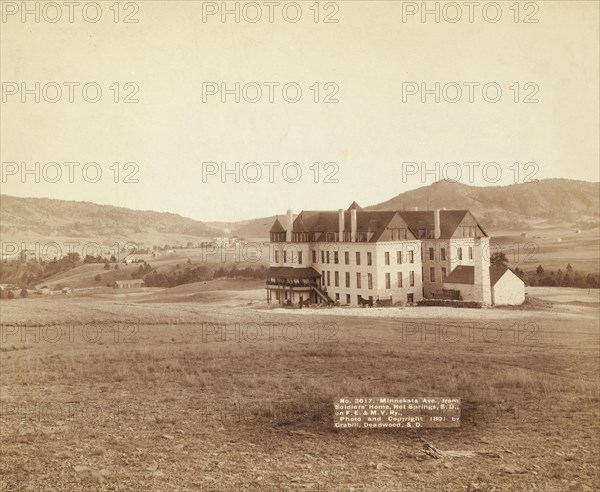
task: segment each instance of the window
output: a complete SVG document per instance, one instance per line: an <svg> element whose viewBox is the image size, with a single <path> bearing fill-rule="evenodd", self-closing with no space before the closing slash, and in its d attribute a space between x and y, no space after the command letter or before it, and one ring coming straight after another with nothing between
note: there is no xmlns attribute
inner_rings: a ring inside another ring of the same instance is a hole
<svg viewBox="0 0 600 492"><path fill-rule="evenodd" d="M446 250L445 248L441 248L441 260L444 261L446 260Z"/></svg>
<svg viewBox="0 0 600 492"><path fill-rule="evenodd" d="M283 263L287 263L287 252L285 249L283 252Z"/></svg>
<svg viewBox="0 0 600 492"><path fill-rule="evenodd" d="M445 281L446 277L446 268L444 267L442 267L441 271L442 281Z"/></svg>
<svg viewBox="0 0 600 492"><path fill-rule="evenodd" d="M275 263L279 263L279 252L277 249L275 252Z"/></svg>
<svg viewBox="0 0 600 492"><path fill-rule="evenodd" d="M397 251L397 264L402 264L402 253L401 251Z"/></svg>
<svg viewBox="0 0 600 492"><path fill-rule="evenodd" d="M360 272L357 272L356 275L356 287L360 289L361 287L361 276Z"/></svg>
<svg viewBox="0 0 600 492"><path fill-rule="evenodd" d="M349 304L351 303L351 299L350 294L346 294L346 304L350 305Z"/></svg>
<svg viewBox="0 0 600 492"><path fill-rule="evenodd" d="M339 255L338 251L335 251L334 254L334 264L338 264L339 262Z"/></svg>
<svg viewBox="0 0 600 492"><path fill-rule="evenodd" d="M325 263L325 260L324 257L325 259L324 255L325 253L322 249L321 254L321 263Z"/></svg>
<svg viewBox="0 0 600 492"><path fill-rule="evenodd" d="M356 252L356 265L360 265L361 263L361 259L360 252Z"/></svg>
<svg viewBox="0 0 600 492"><path fill-rule="evenodd" d="M327 286L330 286L330 271L327 271Z"/></svg>
<svg viewBox="0 0 600 492"><path fill-rule="evenodd" d="M317 253L314 249L312 252L312 262L315 263L317 262Z"/></svg>
<svg viewBox="0 0 600 492"><path fill-rule="evenodd" d="M473 247L470 247L468 248L469 260L473 260Z"/></svg>
<svg viewBox="0 0 600 492"><path fill-rule="evenodd" d="M370 266L372 265L372 256L371 252L367 252L367 265Z"/></svg>
<svg viewBox="0 0 600 492"><path fill-rule="evenodd" d="M340 298L340 294L338 292L337 294L336 292L335 297L336 302L339 302Z"/></svg>
<svg viewBox="0 0 600 492"><path fill-rule="evenodd" d="M330 262L330 251L327 251L326 254L326 263L329 264Z"/></svg>
<svg viewBox="0 0 600 492"><path fill-rule="evenodd" d="M434 260L434 248L430 247L429 250L429 260L432 261Z"/></svg>
<svg viewBox="0 0 600 492"><path fill-rule="evenodd" d="M386 273L385 275L385 279L386 289L390 289L391 287L391 275L390 273Z"/></svg>
<svg viewBox="0 0 600 492"><path fill-rule="evenodd" d="M459 249L458 247L458 260L462 260L463 259L462 248L461 246Z"/></svg>
<svg viewBox="0 0 600 492"><path fill-rule="evenodd" d="M345 285L348 289L350 286L350 272L346 272L345 275Z"/></svg>
<svg viewBox="0 0 600 492"><path fill-rule="evenodd" d="M430 280L431 282L435 282L435 269L434 267L430 267Z"/></svg>
<svg viewBox="0 0 600 492"><path fill-rule="evenodd" d="M361 295L357 295L357 304L360 304L362 299Z"/></svg>
<svg viewBox="0 0 600 492"><path fill-rule="evenodd" d="M412 304L414 301L414 294L410 293L411 294L407 294L407 303Z"/></svg>
<svg viewBox="0 0 600 492"><path fill-rule="evenodd" d="M414 287L415 283L415 280L414 271L410 271L409 274L409 283L411 287Z"/></svg>
<svg viewBox="0 0 600 492"><path fill-rule="evenodd" d="M367 242L368 239L367 234L366 232L358 232L357 235L357 242Z"/></svg>
<svg viewBox="0 0 600 492"><path fill-rule="evenodd" d="M326 285L325 284L325 280L326 278L325 275L325 271L322 271L321 279L322 281L322 286Z"/></svg>
<svg viewBox="0 0 600 492"><path fill-rule="evenodd" d="M334 283L335 287L339 287L339 273L340 272L336 271L334 273Z"/></svg>
<svg viewBox="0 0 600 492"><path fill-rule="evenodd" d="M350 260L349 259L350 256L348 251L347 250L344 254L344 261L346 265L348 265Z"/></svg>
<svg viewBox="0 0 600 492"><path fill-rule="evenodd" d="M373 288L372 275L371 273L368 273L368 289L372 289Z"/></svg>
<svg viewBox="0 0 600 492"><path fill-rule="evenodd" d="M414 263L414 251L409 251L408 254L408 262L410 263Z"/></svg>
<svg viewBox="0 0 600 492"><path fill-rule="evenodd" d="M303 254L302 251L299 251L298 254L298 264L302 264L303 260L302 255Z"/></svg>
<svg viewBox="0 0 600 492"><path fill-rule="evenodd" d="M385 252L385 265L389 265L390 263L390 254L389 252Z"/></svg>
<svg viewBox="0 0 600 492"><path fill-rule="evenodd" d="M403 285L402 272L398 272L397 277L398 288L402 288Z"/></svg>

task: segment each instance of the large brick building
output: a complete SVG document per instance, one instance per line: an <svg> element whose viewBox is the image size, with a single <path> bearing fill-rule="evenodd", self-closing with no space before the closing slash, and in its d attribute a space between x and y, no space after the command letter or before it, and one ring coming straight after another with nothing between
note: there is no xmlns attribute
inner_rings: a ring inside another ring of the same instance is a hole
<svg viewBox="0 0 600 492"><path fill-rule="evenodd" d="M354 202L347 210L329 211L302 211L296 218L290 210L282 222L277 218L270 231L270 266L267 277L267 301L283 304L334 302L351 305L366 303L414 303L424 298L443 298L472 300L487 304L492 304L492 284L490 279L489 236L468 210L402 211L364 211ZM521 294L497 292L497 299L519 299ZM514 290L516 282L505 280L499 284ZM504 275L506 270L494 272L496 281Z"/></svg>

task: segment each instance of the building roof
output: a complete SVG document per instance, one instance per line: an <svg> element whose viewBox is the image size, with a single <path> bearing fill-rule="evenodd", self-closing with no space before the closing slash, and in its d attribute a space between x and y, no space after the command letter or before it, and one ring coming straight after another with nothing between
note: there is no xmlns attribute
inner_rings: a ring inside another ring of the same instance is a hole
<svg viewBox="0 0 600 492"><path fill-rule="evenodd" d="M354 201L344 213L344 232L351 232L351 210L356 210L357 232L370 232L369 242L375 242L379 240L386 228L407 228L415 238L419 237L418 230L434 230L434 210L418 211L365 211ZM339 232L339 211L318 211L304 210L294 220L292 228L295 233L306 232L335 233ZM477 228L476 236L488 236L469 210L440 210L440 239L449 239L455 236L460 226ZM285 228L277 217L270 232L286 232ZM325 237L316 239L324 241ZM389 225L394 220L394 226Z"/></svg>
<svg viewBox="0 0 600 492"><path fill-rule="evenodd" d="M465 284L474 284L474 266L458 266L445 278L444 283ZM489 266L490 278L490 283L493 287L507 271L509 271L520 279L511 269L505 266Z"/></svg>
<svg viewBox="0 0 600 492"><path fill-rule="evenodd" d="M444 281L444 283L463 284L474 284L474 267L472 266L459 265L453 269L451 273L448 275Z"/></svg>
<svg viewBox="0 0 600 492"><path fill-rule="evenodd" d="M281 278L290 279L296 279L317 278L321 276L314 268L310 267L303 268L283 267L270 267L267 271L267 277Z"/></svg>
<svg viewBox="0 0 600 492"><path fill-rule="evenodd" d="M487 234L471 214L469 210L440 210L440 238L444 239L448 239L452 237L461 223L465 222L478 227L483 235L487 237ZM434 230L434 210L426 210L424 211L399 211L399 213L413 231L420 229L425 229Z"/></svg>
<svg viewBox="0 0 600 492"><path fill-rule="evenodd" d="M508 270L514 275L520 280L522 280L512 269L508 267L503 265L497 266L490 266L490 282L492 286L496 284L504 275Z"/></svg>
<svg viewBox="0 0 600 492"><path fill-rule="evenodd" d="M293 225L293 232L332 232L336 233L339 232L339 211L302 211L295 219ZM379 239L390 223L398 214L396 211L365 211L357 209L357 232L371 232L372 236L368 242L375 242ZM351 233L351 215L349 211L344 211L344 232ZM408 228L407 224L402 224L404 227ZM319 240L325 241L325 236Z"/></svg>

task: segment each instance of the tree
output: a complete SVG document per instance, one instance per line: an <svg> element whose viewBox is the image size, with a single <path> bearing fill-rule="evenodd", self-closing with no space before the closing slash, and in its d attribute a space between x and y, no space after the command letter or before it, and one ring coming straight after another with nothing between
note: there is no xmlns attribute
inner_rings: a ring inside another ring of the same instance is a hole
<svg viewBox="0 0 600 492"><path fill-rule="evenodd" d="M14 294L12 290L9 290L7 295L7 299L14 299Z"/></svg>
<svg viewBox="0 0 600 492"><path fill-rule="evenodd" d="M94 279L96 282L100 282L101 281L101 277L99 274L95 276Z"/></svg>
<svg viewBox="0 0 600 492"><path fill-rule="evenodd" d="M22 288L20 292L20 296L23 298L26 298L28 296L28 292L26 288Z"/></svg>
<svg viewBox="0 0 600 492"><path fill-rule="evenodd" d="M540 265L539 264L536 270L536 274L539 276L543 275L544 271L543 267Z"/></svg>
<svg viewBox="0 0 600 492"><path fill-rule="evenodd" d="M504 252L500 251L492 254L490 258L490 264L494 266L506 266L508 262L508 260Z"/></svg>
<svg viewBox="0 0 600 492"><path fill-rule="evenodd" d="M119 265L117 264L115 264L114 268L115 270L119 270Z"/></svg>
<svg viewBox="0 0 600 492"><path fill-rule="evenodd" d="M117 262L117 260L115 256L113 255L111 255L110 260L110 262L115 263Z"/></svg>
<svg viewBox="0 0 600 492"><path fill-rule="evenodd" d="M104 269L107 270L111 269L110 268L110 265L107 261L104 265Z"/></svg>
<svg viewBox="0 0 600 492"><path fill-rule="evenodd" d="M567 274L569 274L573 272L573 267L569 264L571 263L569 263L566 268Z"/></svg>
<svg viewBox="0 0 600 492"><path fill-rule="evenodd" d="M187 260L187 264L191 264L192 263L191 258L188 258Z"/></svg>

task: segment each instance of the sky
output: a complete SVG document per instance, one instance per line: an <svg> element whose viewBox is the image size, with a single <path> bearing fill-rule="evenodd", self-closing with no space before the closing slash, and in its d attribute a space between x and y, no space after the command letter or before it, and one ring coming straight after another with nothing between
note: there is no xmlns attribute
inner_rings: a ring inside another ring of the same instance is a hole
<svg viewBox="0 0 600 492"><path fill-rule="evenodd" d="M398 194L446 178L480 186L505 185L550 177L599 181L599 2L585 1L507 2L483 2L471 12L465 2L425 2L431 13L422 16L422 2L375 1L281 2L270 11L266 2L226 2L231 13L222 17L221 2L175 1L102 2L99 9L84 1L70 13L61 1L44 8L44 2L24 2L34 12L23 16L20 2L2 2L0 48L2 91L0 130L3 194L87 201L146 210L168 211L204 221L229 221L281 214L288 210L345 208L354 200L364 206L381 202Z"/></svg>

